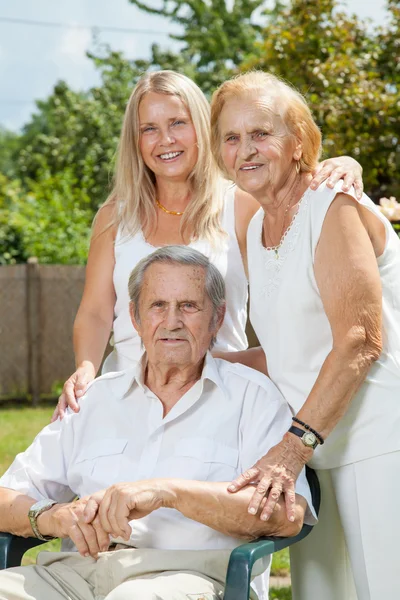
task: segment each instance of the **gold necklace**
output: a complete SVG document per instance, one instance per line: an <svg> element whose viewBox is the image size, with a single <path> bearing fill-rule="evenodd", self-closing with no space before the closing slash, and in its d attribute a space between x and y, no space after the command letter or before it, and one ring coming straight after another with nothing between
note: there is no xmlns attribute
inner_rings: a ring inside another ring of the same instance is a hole
<svg viewBox="0 0 400 600"><path fill-rule="evenodd" d="M276 259L279 259L279 250L282 244L283 240L283 235L286 216L291 206L296 193L300 183L300 179L298 179L297 183L294 190L290 197L284 213L280 235L280 242L276 245L271 246L267 246L264 248L268 251L274 251ZM265 228L269 239L272 243L272 238L270 234L269 226L268 225L268 220L264 219ZM287 231L290 229L291 225L290 224Z"/></svg>
<svg viewBox="0 0 400 600"><path fill-rule="evenodd" d="M176 216L180 216L184 214L184 211L181 211L183 212L169 210L166 208L156 199L156 202L157 206L167 214Z"/></svg>

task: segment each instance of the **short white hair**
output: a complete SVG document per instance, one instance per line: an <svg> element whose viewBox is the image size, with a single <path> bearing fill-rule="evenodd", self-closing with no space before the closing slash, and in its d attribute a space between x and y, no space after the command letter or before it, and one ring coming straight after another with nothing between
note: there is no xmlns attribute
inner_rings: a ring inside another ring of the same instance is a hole
<svg viewBox="0 0 400 600"><path fill-rule="evenodd" d="M130 299L134 307L134 315L137 322L140 323L139 308L140 295L144 277L146 270L153 264L157 262L199 267L205 269L205 286L206 292L213 306L213 317L211 322L213 327L221 312L225 305L225 297L226 293L224 280L220 272L210 261L204 254L190 247L183 245L171 245L162 247L140 260L131 273L129 279L128 288Z"/></svg>

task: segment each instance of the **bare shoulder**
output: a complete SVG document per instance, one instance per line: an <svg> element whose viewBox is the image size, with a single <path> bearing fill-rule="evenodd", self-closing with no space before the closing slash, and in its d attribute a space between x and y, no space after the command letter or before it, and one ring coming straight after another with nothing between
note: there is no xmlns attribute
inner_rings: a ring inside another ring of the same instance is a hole
<svg viewBox="0 0 400 600"><path fill-rule="evenodd" d="M107 238L111 236L115 240L116 233L115 218L116 204L113 202L104 204L99 208L94 218L93 224L92 239L102 236L103 234L107 234Z"/></svg>
<svg viewBox="0 0 400 600"><path fill-rule="evenodd" d="M350 239L358 234L367 235L373 247L376 257L378 257L383 253L386 243L386 230L383 221L379 216L366 206L356 200L353 196L346 193L338 193L336 196L329 209L322 233L323 235L327 230L331 229L333 235L335 231L337 237L348 237Z"/></svg>

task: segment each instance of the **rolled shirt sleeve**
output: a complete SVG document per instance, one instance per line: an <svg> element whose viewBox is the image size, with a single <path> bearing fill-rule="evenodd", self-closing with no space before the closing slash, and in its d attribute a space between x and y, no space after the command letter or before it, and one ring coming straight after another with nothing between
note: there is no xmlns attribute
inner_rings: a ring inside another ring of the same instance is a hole
<svg viewBox="0 0 400 600"><path fill-rule="evenodd" d="M73 443L73 429L71 421L72 414L67 414L62 421L58 420L44 428L37 436L27 450L17 455L10 467L0 479L0 486L18 491L38 500L50 498L59 502L69 502L76 496L68 486L67 475L67 466Z"/></svg>

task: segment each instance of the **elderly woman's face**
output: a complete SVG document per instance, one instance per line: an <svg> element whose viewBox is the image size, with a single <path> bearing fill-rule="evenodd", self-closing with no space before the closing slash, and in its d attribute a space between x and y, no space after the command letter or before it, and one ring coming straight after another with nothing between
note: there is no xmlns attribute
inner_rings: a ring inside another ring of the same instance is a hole
<svg viewBox="0 0 400 600"><path fill-rule="evenodd" d="M274 102L258 93L229 99L225 103L219 119L219 127L221 143L220 148L221 156L226 169L231 179L235 181L239 187L257 198L263 196L268 188L279 190L287 179L288 174L295 168L294 157L296 150L296 144L293 137L289 135L285 125L274 106Z"/></svg>
<svg viewBox="0 0 400 600"><path fill-rule="evenodd" d="M196 164L198 153L196 132L189 113L182 101L176 96L150 92L144 96L139 106L140 148L145 165L158 177L177 180L186 180Z"/></svg>

